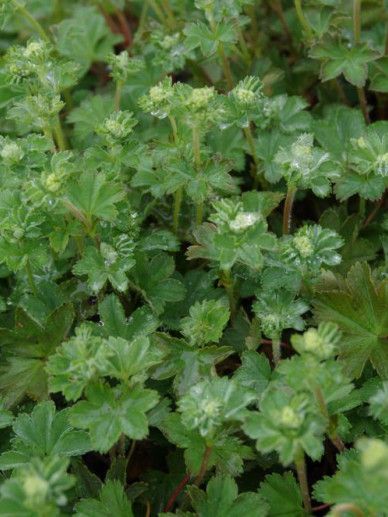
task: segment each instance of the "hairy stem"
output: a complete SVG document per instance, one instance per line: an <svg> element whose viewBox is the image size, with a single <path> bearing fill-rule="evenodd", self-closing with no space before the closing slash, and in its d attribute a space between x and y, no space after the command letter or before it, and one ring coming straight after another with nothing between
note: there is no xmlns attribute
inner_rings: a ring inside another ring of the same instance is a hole
<svg viewBox="0 0 388 517"><path fill-rule="evenodd" d="M367 101L364 87L358 87L357 89L357 93L361 110L366 124L370 124L370 117L369 115Z"/></svg>
<svg viewBox="0 0 388 517"><path fill-rule="evenodd" d="M361 219L363 220L365 219L366 207L366 202L365 198L361 197L359 199L359 214Z"/></svg>
<svg viewBox="0 0 388 517"><path fill-rule="evenodd" d="M122 81L118 81L116 84L115 94L114 99L114 103L115 111L119 111L120 109L121 104L121 100L123 85Z"/></svg>
<svg viewBox="0 0 388 517"><path fill-rule="evenodd" d="M137 29L137 36L141 35L144 31L145 26L148 12L149 4L148 0L144 0L141 12Z"/></svg>
<svg viewBox="0 0 388 517"><path fill-rule="evenodd" d="M66 150L68 146L67 143L66 137L63 130L59 116L57 116L57 118L56 122L54 126L54 133L57 146L60 151L62 151Z"/></svg>
<svg viewBox="0 0 388 517"><path fill-rule="evenodd" d="M37 288L33 275L31 265L31 263L29 259L28 258L25 267L28 279L28 282L32 292L36 297L38 295L38 291Z"/></svg>
<svg viewBox="0 0 388 517"><path fill-rule="evenodd" d="M368 226L373 220L382 206L383 206L385 198L385 194L383 194L383 196L376 202L375 206L371 212L365 220L363 225L362 227L364 228Z"/></svg>
<svg viewBox="0 0 388 517"><path fill-rule="evenodd" d="M180 213L182 204L183 196L183 188L179 187L174 194L173 213L173 229L176 234L177 232L179 227Z"/></svg>
<svg viewBox="0 0 388 517"><path fill-rule="evenodd" d="M198 127L194 126L192 130L192 142L194 161L195 168L198 174L200 171L201 166L200 145L200 132Z"/></svg>
<svg viewBox="0 0 388 517"><path fill-rule="evenodd" d="M169 0L162 0L162 6L168 20L169 25L171 28L175 28L176 24L176 21L174 13L170 5Z"/></svg>
<svg viewBox="0 0 388 517"><path fill-rule="evenodd" d="M253 136L251 127L249 124L249 126L243 129L244 133L245 136L249 147L250 153L252 157L256 167L257 169L258 160Z"/></svg>
<svg viewBox="0 0 388 517"><path fill-rule="evenodd" d="M313 38L313 32L311 27L304 13L302 6L302 0L294 0L294 4L296 11L297 16L299 21L305 32L306 38L307 38L307 42L310 43Z"/></svg>
<svg viewBox="0 0 388 517"><path fill-rule="evenodd" d="M356 45L360 43L361 33L361 0L353 0L353 32L354 44Z"/></svg>
<svg viewBox="0 0 388 517"><path fill-rule="evenodd" d="M235 294L234 289L234 283L232 275L230 270L223 270L221 276L222 284L226 291L228 298L231 317L232 323L234 320L236 315L237 307Z"/></svg>
<svg viewBox="0 0 388 517"><path fill-rule="evenodd" d="M229 60L226 55L225 52L224 47L222 43L219 43L218 49L218 53L222 66L223 72L227 87L228 90L232 90L234 86L234 83L231 69Z"/></svg>
<svg viewBox="0 0 388 517"><path fill-rule="evenodd" d="M178 131L176 121L174 116L170 115L168 116L172 131L173 139L174 143L177 144L178 140Z"/></svg>
<svg viewBox="0 0 388 517"><path fill-rule="evenodd" d="M289 186L287 192L286 199L284 204L283 215L283 234L286 235L290 233L292 220L292 212L295 196L297 189L294 187Z"/></svg>
<svg viewBox="0 0 388 517"><path fill-rule="evenodd" d="M172 508L176 500L189 482L191 478L189 474L185 474L185 475L174 490L169 499L164 509L164 512L169 512Z"/></svg>
<svg viewBox="0 0 388 517"><path fill-rule="evenodd" d="M132 35L130 27L128 23L128 21L125 15L122 11L117 9L115 12L118 21L120 26L121 32L124 36L124 40L123 44L125 48L129 47L131 45L132 41Z"/></svg>
<svg viewBox="0 0 388 517"><path fill-rule="evenodd" d="M338 435L332 418L329 413L325 399L320 386L316 386L314 390L314 395L319 408L323 416L327 422L329 427L328 435L332 444L336 447L339 452L345 451L345 446L341 439Z"/></svg>
<svg viewBox="0 0 388 517"><path fill-rule="evenodd" d="M198 487L200 486L203 480L208 468L208 464L212 450L212 446L206 446L206 448L204 452L199 472L194 481L194 485Z"/></svg>
<svg viewBox="0 0 388 517"><path fill-rule="evenodd" d="M176 234L179 227L180 214L183 197L183 188L180 186L174 194L173 213L173 229ZM177 144L178 140L178 133L176 121L174 116L170 115L168 116L172 130L172 134L174 143Z"/></svg>
<svg viewBox="0 0 388 517"><path fill-rule="evenodd" d="M275 366L276 367L279 363L281 359L281 343L280 338L275 338L277 339L272 339L272 348L273 362Z"/></svg>
<svg viewBox="0 0 388 517"><path fill-rule="evenodd" d="M269 3L270 6L273 10L277 16L279 20L288 42L290 46L290 50L294 52L294 49L293 38L284 13L282 2L281 0L270 0Z"/></svg>
<svg viewBox="0 0 388 517"><path fill-rule="evenodd" d="M244 34L243 33L239 27L238 29L238 36L239 44L244 60L246 63L247 67L249 67L251 62L251 57L249 49L245 40Z"/></svg>
<svg viewBox="0 0 388 517"><path fill-rule="evenodd" d="M158 4L158 0L148 0L149 4L155 13L157 17L162 24L169 29L172 29L173 27L171 24L171 22L165 14L164 12Z"/></svg>
<svg viewBox="0 0 388 517"><path fill-rule="evenodd" d="M194 126L192 130L192 143L194 159L194 163L197 174L201 174L201 166L200 143L200 131L198 127ZM202 224L203 218L203 202L198 202L196 208L196 224L198 225Z"/></svg>
<svg viewBox="0 0 388 517"><path fill-rule="evenodd" d="M29 22L44 41L49 42L50 42L50 39L48 35L41 25L31 14L25 7L16 0L11 0L17 11L19 11L22 16Z"/></svg>
<svg viewBox="0 0 388 517"><path fill-rule="evenodd" d="M354 45L359 45L361 38L361 0L353 0L353 35ZM357 93L361 109L366 123L368 124L370 123L370 119L368 111L367 101L365 93L364 87L360 86L362 87L357 87Z"/></svg>
<svg viewBox="0 0 388 517"><path fill-rule="evenodd" d="M304 453L301 449L297 455L295 459L295 465L296 469L302 497L304 508L309 515L311 512L311 503L308 484L306 466Z"/></svg>

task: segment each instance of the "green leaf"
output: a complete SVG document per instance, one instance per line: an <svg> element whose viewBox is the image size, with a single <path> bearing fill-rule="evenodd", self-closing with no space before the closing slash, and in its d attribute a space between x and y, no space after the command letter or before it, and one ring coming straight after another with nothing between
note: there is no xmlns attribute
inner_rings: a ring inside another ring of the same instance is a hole
<svg viewBox="0 0 388 517"><path fill-rule="evenodd" d="M82 258L74 265L73 271L77 276L87 275L88 279L88 284L91 290L97 293L103 288L107 281L111 283L113 287L119 291L124 292L128 286L128 279L126 274L135 264L134 260L128 257L120 257L118 253L109 245L102 243L99 250L91 246L87 247Z"/></svg>
<svg viewBox="0 0 388 517"><path fill-rule="evenodd" d="M63 340L70 330L74 316L73 306L69 305L64 305L49 316L43 329L39 326L22 311L17 311L14 330L6 329L0 329L6 360L0 371L0 390L3 394L5 406L11 406L20 400L26 395L36 400L46 399L48 395L47 378L44 368L46 359L53 353L57 345Z"/></svg>
<svg viewBox="0 0 388 517"><path fill-rule="evenodd" d="M101 489L98 499L84 499L77 503L75 508L76 512L74 515L78 517L109 517L113 516L118 517L133 517L132 506L125 493L123 486L117 481L113 481L109 480Z"/></svg>
<svg viewBox="0 0 388 517"><path fill-rule="evenodd" d="M206 493L194 486L189 487L188 491L192 501L192 506L201 517L223 517L227 515L229 517L238 517L242 515L249 517L265 517L267 514L268 506L264 501L259 494L251 492L245 492L239 495L237 485L233 478L229 476L222 476L218 475L210 480L207 486Z"/></svg>
<svg viewBox="0 0 388 517"><path fill-rule="evenodd" d="M32 457L38 457L43 459L47 456L54 456L67 457L83 455L91 449L88 436L85 432L76 430L68 423L68 409L56 412L54 402L49 401L36 404L30 414L20 413L15 419L13 425L14 438L12 438L12 450L0 454L0 469L5 470L27 465Z"/></svg>
<svg viewBox="0 0 388 517"><path fill-rule="evenodd" d="M384 93L388 93L388 57L383 57L371 63L370 80L370 89L378 92Z"/></svg>
<svg viewBox="0 0 388 517"><path fill-rule="evenodd" d="M170 413L159 427L167 437L169 441L184 449L184 457L188 471L195 475L200 471L203 457L206 447L206 442L205 438L201 436L197 430L190 430L185 427L182 422L179 414L175 413ZM216 465L220 471L235 476L242 472L244 459L253 459L254 456L250 447L246 445L238 438L224 431L216 436L212 443L212 449L208 463L208 469Z"/></svg>
<svg viewBox="0 0 388 517"><path fill-rule="evenodd" d="M248 389L239 385L235 381L224 378L215 377L209 380L205 380L193 386L183 397L178 400L178 409L182 415L182 423L189 429L198 429L201 435L211 440L218 431L228 422L240 422L244 420L248 413L246 407L255 399L255 395Z"/></svg>
<svg viewBox="0 0 388 517"><path fill-rule="evenodd" d="M106 60L113 50L113 46L121 41L122 38L112 33L106 23L102 15L93 7L80 7L73 9L73 17L63 20L56 28L56 46L61 54L77 62L81 67L83 73L86 73L93 62Z"/></svg>
<svg viewBox="0 0 388 517"><path fill-rule="evenodd" d="M117 296L112 294L105 297L99 306L99 314L104 327L104 332L107 336L120 337L130 341L136 337L141 335L145 336L153 333L158 328L158 321L147 306L137 308L131 315L129 319L126 318L123 308Z"/></svg>
<svg viewBox="0 0 388 517"><path fill-rule="evenodd" d="M62 392L67 400L76 400L80 398L87 385L98 377L100 370L104 368L110 354L106 346L105 340L98 336L93 336L91 328L84 324L76 329L75 335L58 347L56 353L49 358L46 368L46 370L49 375L49 388L50 392Z"/></svg>
<svg viewBox="0 0 388 517"><path fill-rule="evenodd" d="M252 350L242 352L242 364L236 371L234 375L234 379L243 386L253 389L258 397L261 397L264 391L268 385L271 377L271 367L268 359L264 354L260 354L253 350Z"/></svg>
<svg viewBox="0 0 388 517"><path fill-rule="evenodd" d="M388 503L387 493L385 488L388 478L387 470L388 450L386 443L381 440L364 438L357 443L357 448L347 451L338 457L338 471L331 477L326 477L314 486L314 497L318 500L332 505L346 503L354 505L366 515L371 515L381 513Z"/></svg>
<svg viewBox="0 0 388 517"><path fill-rule="evenodd" d="M283 330L290 328L297 330L303 330L305 325L302 315L308 311L309 307L305 302L299 299L294 299L294 294L284 290L283 291L261 292L256 295L258 299L253 305L253 309L260 322L263 333L271 339L279 339Z"/></svg>
<svg viewBox="0 0 388 517"><path fill-rule="evenodd" d="M282 475L274 473L266 476L264 481L260 484L259 495L268 503L270 508L268 513L268 517L274 517L282 515L288 515L298 517L303 517L307 515L303 507L302 499L299 487L292 473L291 472L287 472Z"/></svg>
<svg viewBox="0 0 388 517"><path fill-rule="evenodd" d="M14 472L12 478L7 479L0 487L0 508L3 515L12 516L34 517L40 515L49 515L53 517L60 517L60 508L66 505L68 501L67 492L72 488L75 482L75 478L67 473L69 462L67 459L56 457L48 457L43 460L36 458L31 459L29 463Z"/></svg>
<svg viewBox="0 0 388 517"><path fill-rule="evenodd" d="M184 298L185 290L183 284L178 280L171 277L174 271L174 261L172 257L162 253L149 258L146 254L136 254L136 264L130 273L133 283L133 288L141 294L145 301L147 301L156 314L162 313L165 306L168 302L174 302L179 301Z"/></svg>
<svg viewBox="0 0 388 517"><path fill-rule="evenodd" d="M8 410L4 408L2 403L0 403L0 429L4 428L9 427L12 425L14 418L13 413Z"/></svg>
<svg viewBox="0 0 388 517"><path fill-rule="evenodd" d="M219 342L225 326L229 320L230 314L227 306L222 301L206 300L192 306L189 311L189 316L183 319L181 323L182 332L191 345L203 346L208 343L215 343Z"/></svg>
<svg viewBox="0 0 388 517"><path fill-rule="evenodd" d="M144 336L137 336L131 343L119 337L118 338L110 337L105 346L107 350L107 357L101 373L117 379L126 384L135 384L143 382L148 376L148 370L162 361L164 354L162 350L151 343L148 337Z"/></svg>
<svg viewBox="0 0 388 517"><path fill-rule="evenodd" d="M301 449L315 461L323 455L323 434L325 430L325 423L319 412L309 404L309 395L296 393L287 386L274 382L269 385L260 402L260 412L252 412L245 420L243 428L248 436L257 440L256 446L259 451L265 453L276 451L279 455L281 463L286 466L294 462Z"/></svg>
<svg viewBox="0 0 388 517"><path fill-rule="evenodd" d="M216 52L220 44L232 44L237 40L235 32L230 24L218 24L213 32L204 22L198 22L196 23L190 24L185 27L184 32L186 39L185 43L187 48L191 51L199 46L202 52L205 56L210 56Z"/></svg>
<svg viewBox="0 0 388 517"><path fill-rule="evenodd" d="M322 60L321 75L324 82L343 74L350 83L358 87L363 87L366 81L368 72L367 64L377 59L379 54L365 45L347 47L340 44L342 43L331 43L324 45L314 47L310 52L310 57Z"/></svg>
<svg viewBox="0 0 388 517"><path fill-rule="evenodd" d="M143 439L148 435L148 426L146 412L153 408L158 402L158 396L155 391L138 387L128 390L115 389L103 384L93 384L86 389L87 400L78 402L69 409L69 421L76 427L89 430L92 445L94 449L100 452L107 452L118 440L122 433L135 441Z"/></svg>
<svg viewBox="0 0 388 517"><path fill-rule="evenodd" d="M86 171L80 176L77 182L70 185L67 201L67 206L72 213L77 214L73 207L86 216L88 224L91 217L96 217L101 219L110 221L114 220L117 214L116 204L124 198L125 194L120 186L107 180L104 174ZM81 221L83 222L81 215Z"/></svg>
<svg viewBox="0 0 388 517"><path fill-rule="evenodd" d="M331 321L337 324L344 336L338 346L340 360L342 361L345 372L352 377L359 377L368 361L370 361L377 372L383 378L388 378L388 349L387 345L388 325L388 317L385 309L388 303L388 280L377 281L373 279L370 267L365 263L357 263L350 270L346 278L339 276L331 277L330 283L323 283L318 290L314 303L317 318L322 321Z"/></svg>

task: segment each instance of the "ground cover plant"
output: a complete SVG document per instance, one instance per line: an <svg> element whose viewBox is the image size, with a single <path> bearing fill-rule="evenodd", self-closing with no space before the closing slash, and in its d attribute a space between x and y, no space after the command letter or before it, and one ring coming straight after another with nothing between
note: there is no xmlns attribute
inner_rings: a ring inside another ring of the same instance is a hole
<svg viewBox="0 0 388 517"><path fill-rule="evenodd" d="M1 131L0 144L0 515L11 517L196 516L245 517L329 515L339 517L388 515L388 220L385 197L388 175L388 6L385 0L0 0L1 39L0 88Z"/></svg>

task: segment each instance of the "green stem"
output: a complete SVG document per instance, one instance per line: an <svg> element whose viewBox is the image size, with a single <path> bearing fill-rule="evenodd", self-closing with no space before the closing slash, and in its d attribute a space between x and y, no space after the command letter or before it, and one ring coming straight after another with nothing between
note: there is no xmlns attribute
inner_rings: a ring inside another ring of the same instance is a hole
<svg viewBox="0 0 388 517"><path fill-rule="evenodd" d="M295 465L296 469L302 497L304 507L307 513L311 515L311 503L308 484L306 468L305 458L303 450L300 450L296 456L295 461Z"/></svg>
<svg viewBox="0 0 388 517"><path fill-rule="evenodd" d="M246 11L249 17L251 22L252 32L252 39L251 37L252 44L252 48L255 53L256 54L260 53L259 40L259 31L258 18L257 20L255 5L249 5L246 7Z"/></svg>
<svg viewBox="0 0 388 517"><path fill-rule="evenodd" d="M194 163L197 173L201 172L200 171L201 166L200 145L200 132L198 127L194 126L192 130L192 142L194 159Z"/></svg>
<svg viewBox="0 0 388 517"><path fill-rule="evenodd" d="M183 196L183 188L180 186L174 194L173 213L173 229L176 234L178 230L179 224L180 214ZM170 115L168 116L171 125L174 144L175 142L176 146L178 142L178 133L176 121L174 116Z"/></svg>
<svg viewBox="0 0 388 517"><path fill-rule="evenodd" d="M173 229L176 234L178 231L179 226L180 214L183 197L183 188L181 187L180 186L174 194L173 213Z"/></svg>
<svg viewBox="0 0 388 517"><path fill-rule="evenodd" d="M357 45L360 43L361 35L361 0L353 0L353 32L354 44Z"/></svg>
<svg viewBox="0 0 388 517"><path fill-rule="evenodd" d="M221 65L223 72L224 78L226 82L228 90L233 90L234 83L229 61L226 55L223 43L219 42L217 48L217 52ZM210 27L214 34L217 28L214 20L210 22Z"/></svg>
<svg viewBox="0 0 388 517"><path fill-rule="evenodd" d="M250 153L252 157L255 166L255 170L253 172L252 177L255 181L256 180L256 176L258 172L258 167L259 163L257 155L256 150L254 139L252 132L251 126L249 124L249 126L243 129L246 140L248 144Z"/></svg>
<svg viewBox="0 0 388 517"><path fill-rule="evenodd" d="M364 87L357 87L357 93L361 110L363 114L364 119L366 123L366 124L370 124L370 117L369 115L367 101Z"/></svg>
<svg viewBox="0 0 388 517"><path fill-rule="evenodd" d="M243 33L239 27L237 34L238 34L238 37L239 43L242 53L243 57L247 65L247 67L249 67L251 62L251 56Z"/></svg>
<svg viewBox="0 0 388 517"><path fill-rule="evenodd" d="M353 35L354 45L358 45L361 40L361 0L353 0ZM357 92L360 106L366 123L368 124L370 123L370 119L368 111L367 102L364 87L357 87Z"/></svg>
<svg viewBox="0 0 388 517"><path fill-rule="evenodd" d="M230 270L223 270L221 276L222 284L226 291L228 297L231 317L232 323L234 320L236 315L237 309L236 299L234 289L234 282Z"/></svg>
<svg viewBox="0 0 388 517"><path fill-rule="evenodd" d="M171 24L170 20L165 15L163 11L158 4L156 0L148 0L149 4L155 13L160 22L169 29L172 29L173 27Z"/></svg>
<svg viewBox="0 0 388 517"><path fill-rule="evenodd" d="M363 221L365 219L366 207L366 202L365 198L361 197L359 199L359 211L360 219Z"/></svg>
<svg viewBox="0 0 388 517"><path fill-rule="evenodd" d="M41 25L31 14L27 9L16 0L11 0L16 9L17 10L18 10L23 17L33 26L36 31L44 41L49 42L50 42L50 39L48 35Z"/></svg>
<svg viewBox="0 0 388 517"><path fill-rule="evenodd" d="M203 212L204 207L203 202L198 202L196 206L196 223L198 226L202 224L203 220Z"/></svg>
<svg viewBox="0 0 388 517"><path fill-rule="evenodd" d="M283 6L281 0L270 0L269 3L270 6L273 10L277 16L290 46L290 50L294 53L293 42L293 38L284 13Z"/></svg>
<svg viewBox="0 0 388 517"><path fill-rule="evenodd" d="M54 131L55 137L57 144L59 150L62 151L66 150L68 148L66 139L60 120L59 115L56 122L54 126Z"/></svg>
<svg viewBox="0 0 388 517"><path fill-rule="evenodd" d="M283 234L286 235L290 233L292 220L292 212L295 196L297 189L294 187L289 186L287 192L286 199L284 204L283 215Z"/></svg>
<svg viewBox="0 0 388 517"><path fill-rule="evenodd" d="M201 166L200 143L200 132L198 127L194 126L192 130L192 142L194 159L194 163L197 174L201 174ZM196 206L196 224L198 225L202 224L203 218L203 202L199 202Z"/></svg>
<svg viewBox="0 0 388 517"><path fill-rule="evenodd" d="M306 34L307 42L310 43L314 36L313 33L312 29L304 13L302 6L302 0L294 0L294 4L296 11L296 12L298 19Z"/></svg>
<svg viewBox="0 0 388 517"><path fill-rule="evenodd" d="M114 103L115 111L119 111L120 110L121 100L123 85L122 81L118 81L116 84L116 87L114 99Z"/></svg>
<svg viewBox="0 0 388 517"><path fill-rule="evenodd" d="M142 8L138 26L137 31L137 35L141 35L144 31L149 5L149 4L148 0L144 0Z"/></svg>
<svg viewBox="0 0 388 517"><path fill-rule="evenodd" d="M178 140L178 131L176 121L174 116L170 115L168 116L171 126L172 130L173 138L174 143L177 144Z"/></svg>
<svg viewBox="0 0 388 517"><path fill-rule="evenodd" d="M132 442L126 458L126 465L129 465L129 463L133 455L136 445L136 440L132 440Z"/></svg>
<svg viewBox="0 0 388 517"><path fill-rule="evenodd" d="M387 56L388 56L388 22L387 20L385 31L385 38L384 55Z"/></svg>
<svg viewBox="0 0 388 517"><path fill-rule="evenodd" d="M275 338L277 339L272 339L272 346L273 362L275 366L276 367L279 363L281 359L281 343L280 338Z"/></svg>
<svg viewBox="0 0 388 517"><path fill-rule="evenodd" d="M170 5L169 0L162 0L162 5L167 17L169 25L172 29L175 28L176 24L176 21L174 13Z"/></svg>
<svg viewBox="0 0 388 517"><path fill-rule="evenodd" d="M200 486L203 480L208 468L208 464L212 450L212 446L206 446L202 460L200 468L200 470L194 481L194 485L198 487Z"/></svg>
<svg viewBox="0 0 388 517"><path fill-rule="evenodd" d="M52 148L51 150L54 154L56 151L56 143L54 138L53 133L50 127L48 126L44 128L43 131L45 137L52 142Z"/></svg>
<svg viewBox="0 0 388 517"><path fill-rule="evenodd" d="M227 86L228 90L232 90L234 86L234 83L229 61L225 53L224 47L222 43L219 43L217 51L220 59L223 71L224 76Z"/></svg>
<svg viewBox="0 0 388 517"><path fill-rule="evenodd" d="M345 450L345 446L341 439L338 435L332 418L329 413L325 399L320 386L316 386L314 390L314 395L317 403L322 415L325 419L329 427L328 435L330 440L340 453Z"/></svg>
<svg viewBox="0 0 388 517"><path fill-rule="evenodd" d="M28 258L25 266L28 279L29 285L33 294L36 296L38 295L38 292L36 284L33 275L30 261Z"/></svg>

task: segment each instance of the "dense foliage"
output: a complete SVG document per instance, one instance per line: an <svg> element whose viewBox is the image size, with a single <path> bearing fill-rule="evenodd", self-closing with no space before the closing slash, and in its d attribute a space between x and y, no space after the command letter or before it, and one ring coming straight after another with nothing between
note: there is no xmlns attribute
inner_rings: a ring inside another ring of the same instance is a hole
<svg viewBox="0 0 388 517"><path fill-rule="evenodd" d="M11 517L102 517L159 516L244 517L328 515L335 516L388 516L388 220L384 196L388 181L388 7L383 0L0 0L1 44L0 89L0 397L0 515Z"/></svg>

